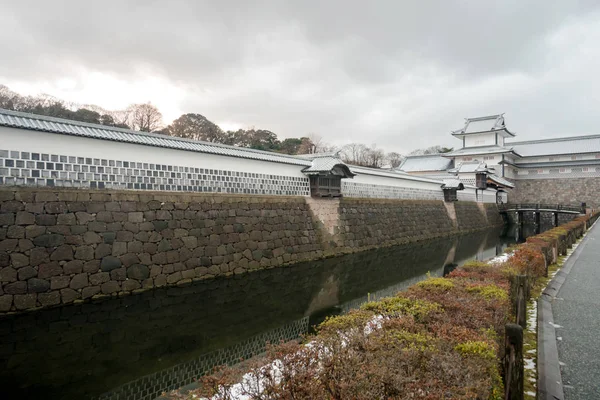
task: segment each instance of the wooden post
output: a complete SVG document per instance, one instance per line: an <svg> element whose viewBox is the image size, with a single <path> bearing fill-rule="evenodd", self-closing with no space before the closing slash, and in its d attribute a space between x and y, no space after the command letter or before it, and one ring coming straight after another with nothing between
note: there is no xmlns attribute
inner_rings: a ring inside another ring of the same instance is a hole
<svg viewBox="0 0 600 400"><path fill-rule="evenodd" d="M553 213L554 221L554 226L557 227L559 226L559 214L560 213L557 212Z"/></svg>
<svg viewBox="0 0 600 400"><path fill-rule="evenodd" d="M504 368L505 400L524 400L524 373L523 350L523 328L515 324L507 324L505 327L505 345Z"/></svg>
<svg viewBox="0 0 600 400"><path fill-rule="evenodd" d="M511 300L515 317L515 323L526 329L527 318L526 320L526 313L527 301L530 295L529 290L528 277L525 275L514 275L511 280Z"/></svg>
<svg viewBox="0 0 600 400"><path fill-rule="evenodd" d="M539 210L535 212L535 224L539 227L541 224L541 213Z"/></svg>

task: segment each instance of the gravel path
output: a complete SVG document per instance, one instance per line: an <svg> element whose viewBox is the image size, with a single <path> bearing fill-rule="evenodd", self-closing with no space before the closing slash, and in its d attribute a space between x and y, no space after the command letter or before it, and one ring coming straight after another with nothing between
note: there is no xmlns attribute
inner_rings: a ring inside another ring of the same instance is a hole
<svg viewBox="0 0 600 400"><path fill-rule="evenodd" d="M562 327L556 327L559 361L565 364L561 366L564 391L566 400L588 400L600 399L600 225L596 224L588 234L589 237L552 305L555 323Z"/></svg>

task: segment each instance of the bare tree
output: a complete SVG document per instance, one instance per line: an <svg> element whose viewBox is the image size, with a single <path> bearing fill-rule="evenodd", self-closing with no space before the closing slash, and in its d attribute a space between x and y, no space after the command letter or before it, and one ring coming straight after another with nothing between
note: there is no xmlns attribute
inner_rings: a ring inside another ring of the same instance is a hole
<svg viewBox="0 0 600 400"><path fill-rule="evenodd" d="M149 103L142 104L134 104L127 108L130 112L130 125L132 129L134 129L145 132L150 132L158 130L162 125L162 115L156 107Z"/></svg>
<svg viewBox="0 0 600 400"><path fill-rule="evenodd" d="M443 147L439 145L435 145L427 148L421 149L417 149L408 154L411 155L427 155L434 154L445 153L453 151L453 148L451 148Z"/></svg>
<svg viewBox="0 0 600 400"><path fill-rule="evenodd" d="M342 147L340 154L342 160L347 163L354 165L363 166L367 166L367 158L366 154L369 150L368 147L363 144L357 143L351 143Z"/></svg>
<svg viewBox="0 0 600 400"><path fill-rule="evenodd" d="M398 168L404 159L404 156L396 152L389 152L386 156L387 163L391 166L392 169Z"/></svg>
<svg viewBox="0 0 600 400"><path fill-rule="evenodd" d="M376 168L381 168L385 160L385 155L383 149L376 149L374 145L372 148L367 148L367 151L365 153L365 166Z"/></svg>

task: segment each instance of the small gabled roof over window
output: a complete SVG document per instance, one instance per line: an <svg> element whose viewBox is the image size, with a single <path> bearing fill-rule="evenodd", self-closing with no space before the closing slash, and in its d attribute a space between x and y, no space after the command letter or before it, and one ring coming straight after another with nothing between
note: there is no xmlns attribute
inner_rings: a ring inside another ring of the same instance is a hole
<svg viewBox="0 0 600 400"><path fill-rule="evenodd" d="M330 155L325 155L323 156L315 156L312 160L312 165L303 169L302 172L307 175L331 175L338 176L342 178L353 178L356 174L351 171L349 167L338 158Z"/></svg>
<svg viewBox="0 0 600 400"><path fill-rule="evenodd" d="M464 185L460 180L456 179L444 179L443 182L444 182L442 186L440 187L444 190L449 190L453 189L458 190L464 190Z"/></svg>

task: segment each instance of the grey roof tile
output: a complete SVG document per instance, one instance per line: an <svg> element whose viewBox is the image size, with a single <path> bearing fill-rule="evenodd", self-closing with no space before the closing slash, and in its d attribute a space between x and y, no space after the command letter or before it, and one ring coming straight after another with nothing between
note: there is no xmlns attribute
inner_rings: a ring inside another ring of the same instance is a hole
<svg viewBox="0 0 600 400"><path fill-rule="evenodd" d="M399 170L407 172L439 171L444 171L452 167L453 162L451 159L445 158L437 154L433 155L408 156L398 168Z"/></svg>
<svg viewBox="0 0 600 400"><path fill-rule="evenodd" d="M516 153L524 157L528 157L567 154L577 154L595 152L600 152L600 135L591 135L587 136L569 137L551 139L517 142L505 142L505 145L512 146Z"/></svg>

